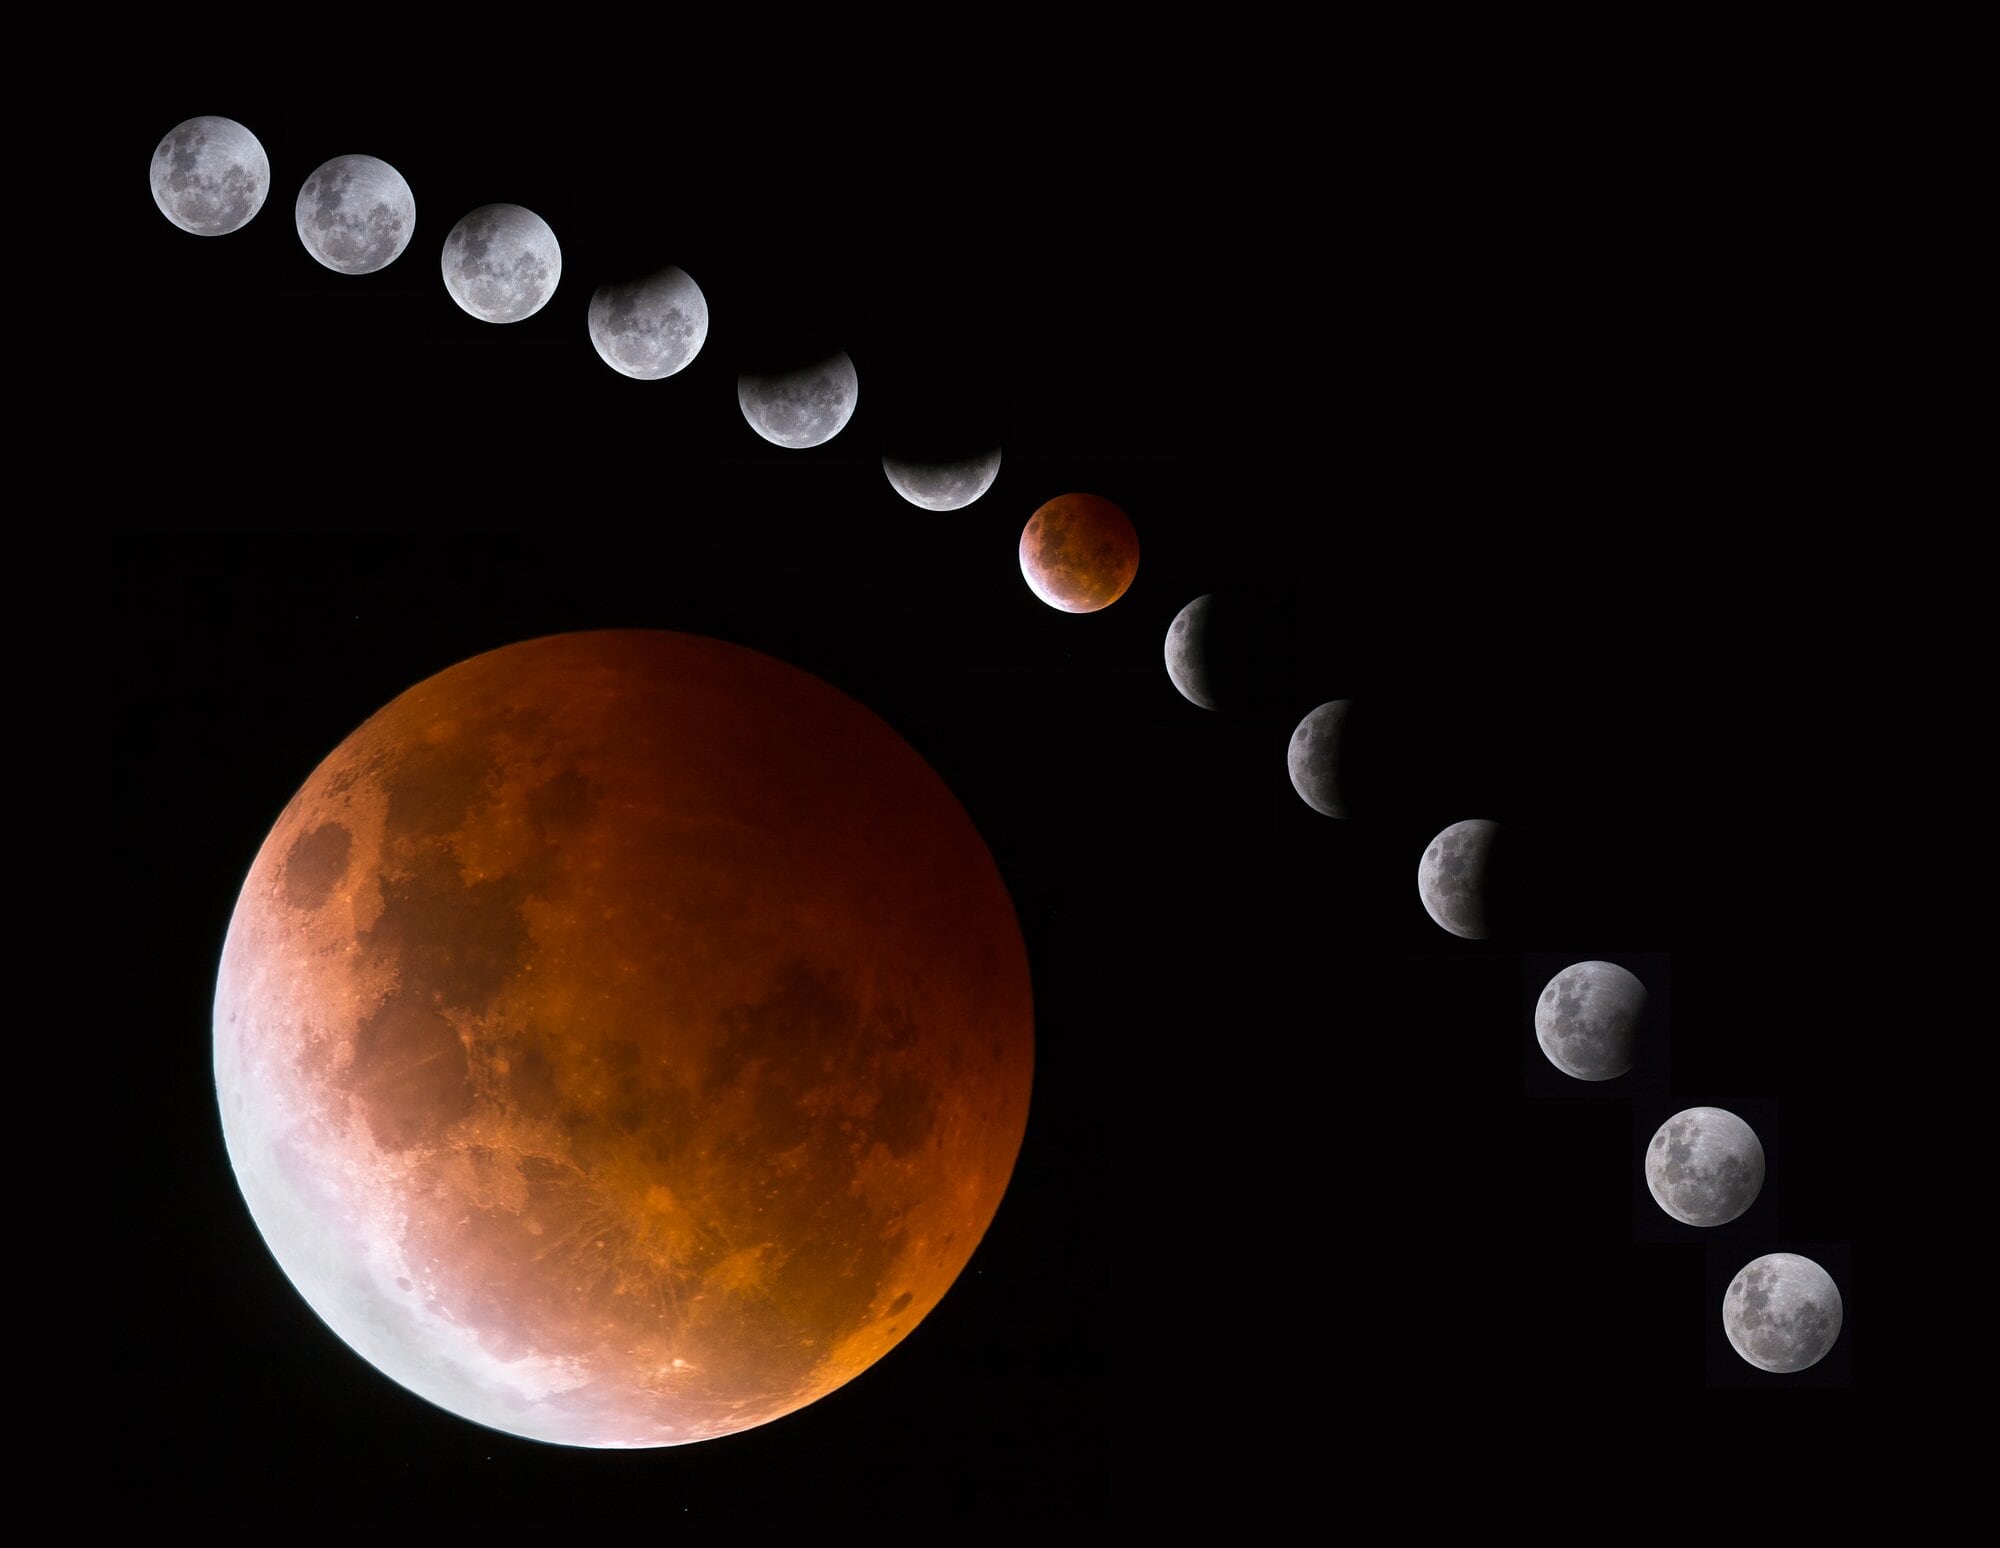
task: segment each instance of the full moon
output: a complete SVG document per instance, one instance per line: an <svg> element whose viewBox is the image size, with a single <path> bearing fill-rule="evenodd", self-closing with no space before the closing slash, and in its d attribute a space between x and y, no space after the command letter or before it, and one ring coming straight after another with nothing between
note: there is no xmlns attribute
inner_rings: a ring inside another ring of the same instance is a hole
<svg viewBox="0 0 2000 1548"><path fill-rule="evenodd" d="M851 358L842 351L811 366L781 373L741 373L738 386L739 406L749 426L765 440L782 447L801 449L820 445L835 437L851 418L858 400L858 378Z"/></svg>
<svg viewBox="0 0 2000 1548"><path fill-rule="evenodd" d="M1035 595L1049 606L1071 613L1097 612L1119 599L1133 582L1139 562L1139 541L1132 522L1120 508L1095 494L1071 493L1049 500L1029 518L1019 543L1019 560L1024 578Z"/></svg>
<svg viewBox="0 0 2000 1548"><path fill-rule="evenodd" d="M766 1424L837 1389L909 1335L954 1282L997 1211L1025 1131L1034 1051L1029 966L1011 901L982 838L940 777L881 719L817 678L754 651L686 634L615 630L538 639L476 656L411 687L346 738L294 794L256 855L229 924L214 1005L214 1070L228 1155L252 1215L283 1272L333 1331L381 1372L449 1412L515 1435L589 1448L674 1446Z"/></svg>
<svg viewBox="0 0 2000 1548"><path fill-rule="evenodd" d="M1535 1008L1534 1023L1538 1042L1551 1063L1566 1074L1587 1081L1604 1081L1626 1074L1634 1064L1637 1027L1648 994L1642 982L1627 969L1612 963L1594 960L1577 963L1558 973L1543 990Z"/></svg>
<svg viewBox="0 0 2000 1548"><path fill-rule="evenodd" d="M179 229L211 237L240 230L261 210L271 185L268 155L254 133L227 117L203 116L184 121L166 135L153 155L149 181L158 208Z"/></svg>
<svg viewBox="0 0 2000 1548"><path fill-rule="evenodd" d="M588 307L587 325L592 344L606 364L623 375L640 380L657 380L676 374L690 364L705 342L709 319L705 297L691 277L677 267L669 266L635 283L599 286Z"/></svg>
<svg viewBox="0 0 2000 1548"><path fill-rule="evenodd" d="M886 477L898 494L913 504L930 511L949 511L965 508L986 493L996 479L1002 456L997 446L982 455L953 461L927 462L900 459L885 454L882 461Z"/></svg>
<svg viewBox="0 0 2000 1548"><path fill-rule="evenodd" d="M1654 1135L1646 1151L1645 1174L1650 1191L1663 1210L1678 1221L1698 1227L1713 1227L1732 1221L1748 1210L1759 1194L1766 1170L1762 1145L1749 1125L1733 1113L1710 1107L1694 1107L1673 1115Z"/></svg>
<svg viewBox="0 0 2000 1548"><path fill-rule="evenodd" d="M1843 1318L1842 1298L1833 1279L1819 1264L1800 1255L1780 1252L1754 1259L1735 1276L1723 1299L1722 1316L1726 1334L1734 1350L1749 1363L1769 1372L1790 1373L1810 1368L1825 1356L1838 1338Z"/></svg>
<svg viewBox="0 0 2000 1548"><path fill-rule="evenodd" d="M561 276L561 251L553 231L540 216L516 204L489 204L470 211L450 230L440 258L444 283L453 300L471 316L497 325L521 321L538 312L554 294Z"/></svg>
<svg viewBox="0 0 2000 1548"><path fill-rule="evenodd" d="M1488 932L1486 885L1497 824L1481 818L1454 823L1439 833L1428 845L1419 866L1419 896L1431 919L1451 934L1468 939L1484 939Z"/></svg>
<svg viewBox="0 0 2000 1548"><path fill-rule="evenodd" d="M1338 818L1347 816L1341 776L1341 746L1352 701L1336 700L1320 705L1303 718L1292 735L1288 749L1288 770L1296 791L1315 811Z"/></svg>
<svg viewBox="0 0 2000 1548"><path fill-rule="evenodd" d="M415 225L414 195L402 175L390 164L368 155L342 155L315 169L302 186L295 205L296 231L309 254L325 267L345 275L379 272L401 255L410 241Z"/></svg>

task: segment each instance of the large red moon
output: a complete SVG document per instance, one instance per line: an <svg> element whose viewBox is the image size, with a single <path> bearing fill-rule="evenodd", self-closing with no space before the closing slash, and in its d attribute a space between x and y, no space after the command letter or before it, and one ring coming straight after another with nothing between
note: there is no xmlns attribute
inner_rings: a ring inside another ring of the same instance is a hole
<svg viewBox="0 0 2000 1548"><path fill-rule="evenodd" d="M828 1394L904 1339L949 1289L995 1215L1024 1135L1032 1071L1032 1003L1026 951L1008 893L980 834L939 776L884 721L817 678L754 651L694 635L621 630L536 639L472 658L410 688L344 740L294 795L258 852L230 921L215 998L215 1071L227 1150L253 1218L286 1275L336 1334L394 1381L454 1414L518 1436L584 1447L652 1447L697 1441L766 1423Z"/></svg>
<svg viewBox="0 0 2000 1548"><path fill-rule="evenodd" d="M1132 523L1123 510L1108 500L1091 494L1071 493L1048 501L1031 516L1020 539L1019 556L1024 578L1036 596L1049 605L1074 614L1105 609L1125 593L1137 573L1140 543Z"/></svg>

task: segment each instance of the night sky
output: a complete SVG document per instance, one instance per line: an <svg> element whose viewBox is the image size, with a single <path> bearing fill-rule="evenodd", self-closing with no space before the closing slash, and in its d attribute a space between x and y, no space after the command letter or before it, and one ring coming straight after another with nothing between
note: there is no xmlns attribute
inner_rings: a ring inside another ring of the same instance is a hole
<svg viewBox="0 0 2000 1548"><path fill-rule="evenodd" d="M1092 1517L1158 1503L1158 1447L1208 1447L1204 1492L1315 1445L1266 1433L1300 1392L1402 1412L1520 1389L1696 1413L1720 1385L1850 1385L1867 1328L1853 1191L1850 1045L1814 899L1788 892L1781 764L1794 738L1779 657L1738 648L1757 632L1606 401L1573 376L1598 346L1550 335L1507 393L1465 335L1416 322L1428 275L1388 262L1310 253L1205 221L1172 162L1143 157L1116 124L1061 167L998 156L942 182L924 134L800 175L759 175L782 126L752 126L719 155L609 117L500 146L459 119L216 99L130 109L128 239L173 303L140 311L132 363L104 392L135 435L135 463L110 471L141 534L116 539L121 837L146 920L121 983L130 1093L118 1195L146 1273L119 1357L131 1441L118 1507L148 1516ZM272 819L318 761L382 703L459 659L537 634L641 626L717 635L806 668L876 710L940 771L986 837L1018 908L1036 985L1037 1072L1028 1133L1008 1197L959 1284L902 1347L830 1398L764 1428L682 1449L600 1454L527 1443L456 1420L380 1377L320 1324L266 1254L226 1167L208 1058L215 967L237 889ZM1558 1077L1533 1043L1532 1000L1557 967L1596 956L1655 973L1658 1041L1631 1077L1596 1087ZM1748 1116L1771 1164L1759 1203L1727 1228L1673 1231L1636 1181L1640 1147L1669 1113L1703 1103ZM1717 1310L1730 1273L1770 1250L1802 1250L1841 1284L1847 1323L1830 1357L1802 1376L1763 1377L1727 1350ZM209 240L172 228L139 182L159 137L204 111L249 125L273 159L273 193L249 228ZM296 187L324 159L351 151L389 160L416 192L415 241L379 275L339 277L308 259L291 224ZM460 214L499 200L542 214L563 246L561 289L535 318L502 328L469 318L443 292L437 248ZM694 276L712 312L700 357L665 382L622 379L588 345L583 314L603 271L655 254ZM1102 614L1061 615L1027 591L1014 548L1036 505L1075 489L1119 503L1143 544L1133 588ZM842 339L862 384L855 418L825 447L783 451L756 438L735 406L735 361L790 328ZM898 415L944 404L1000 420L1001 476L973 507L934 516L898 498L878 462ZM1519 836L1511 925L1483 944L1447 938L1416 901L1416 859L1440 827L1480 815ZM1241 709L1209 714L1173 690L1160 651L1174 613L1210 590L1249 599L1257 619ZM1345 823L1313 813L1290 788L1284 751L1298 718L1333 697L1356 699L1356 757L1375 808Z"/></svg>

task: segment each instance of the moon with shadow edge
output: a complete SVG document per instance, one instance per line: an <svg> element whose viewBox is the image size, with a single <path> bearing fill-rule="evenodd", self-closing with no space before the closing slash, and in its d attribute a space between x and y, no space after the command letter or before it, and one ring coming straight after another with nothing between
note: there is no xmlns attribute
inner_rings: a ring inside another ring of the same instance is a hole
<svg viewBox="0 0 2000 1548"><path fill-rule="evenodd" d="M1605 1081L1628 1073L1635 1060L1637 1026L1648 996L1644 985L1633 973L1617 964L1593 960L1574 964L1561 971L1545 986L1537 1002L1534 1019L1537 1040L1546 1057L1563 1073L1587 1081Z"/></svg>
<svg viewBox="0 0 2000 1548"><path fill-rule="evenodd" d="M1782 1375L1802 1371L1819 1362L1834 1347L1843 1323L1843 1302L1838 1288L1823 1266L1798 1254L1780 1252L1763 1255L1749 1263L1735 1276L1723 1299L1722 1316L1727 1339L1740 1357L1760 1369Z"/></svg>
<svg viewBox="0 0 2000 1548"><path fill-rule="evenodd" d="M1646 1151L1645 1176L1649 1188L1660 1207L1676 1220L1699 1228L1727 1224L1749 1209L1758 1196L1765 1174L1765 1157L1760 1141L1748 1124L1734 1113L1711 1107L1694 1107L1675 1114L1655 1133Z"/></svg>

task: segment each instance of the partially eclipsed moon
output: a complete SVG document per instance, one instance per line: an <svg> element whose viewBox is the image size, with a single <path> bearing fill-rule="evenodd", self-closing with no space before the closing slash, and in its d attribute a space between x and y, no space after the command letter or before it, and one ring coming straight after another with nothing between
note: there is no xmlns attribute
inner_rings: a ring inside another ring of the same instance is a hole
<svg viewBox="0 0 2000 1548"><path fill-rule="evenodd" d="M829 441L849 422L858 401L858 377L851 358L842 351L812 366L776 374L741 373L738 381L739 406L748 424L762 438L778 446L797 449L811 448Z"/></svg>
<svg viewBox="0 0 2000 1548"><path fill-rule="evenodd" d="M690 364L705 342L709 319L706 299L691 277L677 267L669 267L635 283L600 286L593 295L588 311L587 326L593 345L605 363L623 375L640 380L657 380L676 374Z"/></svg>
<svg viewBox="0 0 2000 1548"><path fill-rule="evenodd" d="M252 132L233 120L212 115L189 119L173 128L157 147L150 168L150 186L159 209L176 227L195 234L211 236L231 233L244 227L262 208L270 188L270 166L265 150Z"/></svg>
<svg viewBox="0 0 2000 1548"><path fill-rule="evenodd" d="M1830 1351L1839 1336L1843 1319L1842 1295L1829 1274L1817 1262L1794 1253L1767 1254L1746 1265L1734 1278L1723 1299L1722 1314L1727 1337L1737 1354L1757 1368L1776 1373L1792 1373L1812 1367Z"/></svg>
<svg viewBox="0 0 2000 1548"><path fill-rule="evenodd" d="M390 164L368 155L342 155L323 164L304 181L295 204L295 227L304 247L317 262L338 273L357 275L380 271L401 255L412 237L415 221L414 196L405 178Z"/></svg>
<svg viewBox="0 0 2000 1548"><path fill-rule="evenodd" d="M1455 823L1438 834L1427 847L1419 865L1419 895L1426 912L1443 930L1466 939L1484 939L1488 933L1487 880L1497 823L1476 819Z"/></svg>
<svg viewBox="0 0 2000 1548"><path fill-rule="evenodd" d="M1765 1157L1759 1138L1745 1121L1727 1110L1697 1106L1673 1115L1656 1133L1646 1149L1645 1174L1650 1191L1662 1209L1678 1221L1698 1227L1716 1227L1738 1218L1756 1201L1765 1175Z"/></svg>
<svg viewBox="0 0 2000 1548"><path fill-rule="evenodd" d="M1347 816L1342 778L1341 753L1351 700L1337 700L1320 705L1307 715L1294 730L1288 749L1288 770L1296 791L1314 810L1336 818Z"/></svg>
<svg viewBox="0 0 2000 1548"><path fill-rule="evenodd" d="M994 483L1000 466L1001 452L997 447L981 455L952 461L928 462L900 459L887 455L883 457L884 472L893 488L907 501L929 511L961 510L981 497Z"/></svg>
<svg viewBox="0 0 2000 1548"><path fill-rule="evenodd" d="M1212 594L1204 594L1190 602L1176 615L1167 632L1164 649L1165 665L1170 679L1183 697L1200 707L1215 710L1220 704L1211 677L1207 635L1214 598Z"/></svg>
<svg viewBox="0 0 2000 1548"><path fill-rule="evenodd" d="M504 325L527 319L547 304L559 284L562 265L560 246L548 223L531 211L514 204L490 204L471 211L454 226L444 242L441 264L444 283L455 302L472 317Z"/></svg>
<svg viewBox="0 0 2000 1548"><path fill-rule="evenodd" d="M1643 983L1627 969L1607 961L1582 961L1563 970L1545 986L1536 1004L1534 1022L1538 1043L1549 1060L1564 1073L1586 1081L1605 1081L1625 1074L1634 1064L1638 1023L1648 995Z"/></svg>
<svg viewBox="0 0 2000 1548"><path fill-rule="evenodd" d="M938 775L886 723L816 678L756 652L689 635L628 631L543 638L477 656L412 687L343 741L288 803L258 853L229 922L213 1013L215 1073L228 1155L253 1217L283 1271L328 1326L377 1369L447 1411L512 1434L584 1447L651 1447L695 1441L767 1423L841 1386L906 1337L948 1290L996 1213L1025 1130L1032 1065L1032 1006L1026 953L1007 891L978 832Z"/></svg>
<svg viewBox="0 0 2000 1548"><path fill-rule="evenodd" d="M1024 578L1035 595L1048 605L1072 613L1094 612L1109 606L1123 595L1134 579L1139 561L1139 541L1132 522L1118 506L1094 494L1072 493L1053 498L1038 509L1025 526L1019 543L1019 559Z"/></svg>

